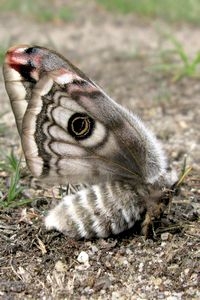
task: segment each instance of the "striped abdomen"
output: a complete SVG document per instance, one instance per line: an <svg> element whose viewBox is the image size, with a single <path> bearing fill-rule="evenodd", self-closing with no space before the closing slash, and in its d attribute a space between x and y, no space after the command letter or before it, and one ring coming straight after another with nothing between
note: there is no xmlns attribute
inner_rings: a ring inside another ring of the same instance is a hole
<svg viewBox="0 0 200 300"><path fill-rule="evenodd" d="M108 182L97 185L93 185L80 191L73 195L65 196L59 205L52 209L46 218L45 222L47 229L56 229L71 237L76 238L107 237L112 234L117 234L130 228L134 225L136 221L140 220L146 208L144 199L147 195L147 191L144 191L144 188L135 187L123 182Z"/></svg>

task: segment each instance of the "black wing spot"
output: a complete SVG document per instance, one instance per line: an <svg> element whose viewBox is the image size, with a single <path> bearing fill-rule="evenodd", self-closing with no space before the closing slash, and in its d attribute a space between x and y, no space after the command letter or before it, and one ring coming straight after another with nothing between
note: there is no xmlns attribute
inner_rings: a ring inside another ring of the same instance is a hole
<svg viewBox="0 0 200 300"><path fill-rule="evenodd" d="M37 53L37 48L35 47L30 47L24 50L24 52L28 54L33 54Z"/></svg>
<svg viewBox="0 0 200 300"><path fill-rule="evenodd" d="M68 131L69 133L74 139L79 140L83 140L91 136L95 126L95 122L91 117L84 113L74 113L70 118L68 124Z"/></svg>
<svg viewBox="0 0 200 300"><path fill-rule="evenodd" d="M32 72L34 68L30 65L20 65L19 68L19 72L24 79L30 82L34 83L38 82L32 77L31 72Z"/></svg>

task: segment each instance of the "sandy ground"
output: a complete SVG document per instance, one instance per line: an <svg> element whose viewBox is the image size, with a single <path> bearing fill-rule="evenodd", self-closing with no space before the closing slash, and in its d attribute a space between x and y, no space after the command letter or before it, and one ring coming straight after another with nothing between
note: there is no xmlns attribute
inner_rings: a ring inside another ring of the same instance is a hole
<svg viewBox="0 0 200 300"><path fill-rule="evenodd" d="M44 212L53 204L52 193L46 188L34 188L34 183L27 171L21 181L26 187L26 195L35 199L31 205L21 208L0 210L0 299L149 299L200 299L198 287L200 282L199 255L200 234L199 230L200 166L200 107L199 102L200 88L199 79L186 78L174 83L172 77L161 72L154 72L152 66L158 63L161 51L171 47L163 34L170 31L183 45L191 57L200 49L200 27L193 27L181 24L171 27L157 20L149 21L130 16L115 16L107 13L95 5L86 6L77 1L77 17L70 23L55 22L46 24L26 19L22 20L12 14L0 14L0 45L23 44L37 44L56 49L69 59L105 89L108 94L122 104L135 112L142 118L161 140L169 158L170 165L179 172L186 154L188 164L192 167L192 171L186 179L179 196L174 199L170 208L163 219L154 239L144 239L144 237L133 233L105 240L81 241L71 240L55 232L46 232L42 220ZM0 86L0 122L5 128L0 133L0 156L2 160L13 147L17 154L19 147L19 139L1 75ZM5 185L4 193L8 184L7 174L0 172L0 179ZM80 262L79 256L82 251L87 253L85 261Z"/></svg>

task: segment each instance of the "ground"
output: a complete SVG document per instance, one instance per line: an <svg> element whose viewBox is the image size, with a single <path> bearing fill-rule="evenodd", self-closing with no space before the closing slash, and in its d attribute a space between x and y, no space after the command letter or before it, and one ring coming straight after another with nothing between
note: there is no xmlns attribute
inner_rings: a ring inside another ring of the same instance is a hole
<svg viewBox="0 0 200 300"><path fill-rule="evenodd" d="M198 287L200 281L199 256L200 233L199 229L200 197L200 153L199 149L200 135L200 108L199 101L200 89L199 78L183 78L177 81L173 80L173 74L155 71L154 66L159 63L162 51L171 47L164 33L171 32L182 44L191 58L200 48L200 28L184 24L168 25L158 20L146 20L130 15L125 17L108 13L97 5L84 6L80 0L76 2L77 18L68 23L55 21L50 23L40 23L34 20L22 19L11 13L2 13L0 17L0 44L35 44L44 45L56 49L69 59L105 89L107 93L117 101L139 115L161 140L168 157L170 165L179 172L183 165L184 157L187 156L187 164L193 168L182 185L179 195L175 197L152 238L148 239L130 232L119 237L115 237L104 240L80 241L72 240L56 232L47 232L43 225L43 214L53 205L57 187L54 192L34 181L26 169L21 180L25 188L24 195L35 200L25 207L0 209L0 299L154 299L200 299ZM1 161L13 148L18 154L20 142L1 74L0 89L1 112L0 112L2 129L0 133ZM9 184L9 177L5 171L1 171L0 176L2 189L1 193L2 199Z"/></svg>

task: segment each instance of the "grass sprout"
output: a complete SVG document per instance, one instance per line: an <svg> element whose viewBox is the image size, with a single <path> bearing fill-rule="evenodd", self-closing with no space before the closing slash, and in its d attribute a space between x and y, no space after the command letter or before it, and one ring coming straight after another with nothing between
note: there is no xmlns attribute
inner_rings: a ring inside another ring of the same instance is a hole
<svg viewBox="0 0 200 300"><path fill-rule="evenodd" d="M4 45L0 45L0 65L2 65L4 61L5 57L5 53L6 53L8 47L8 43L6 42L4 42Z"/></svg>
<svg viewBox="0 0 200 300"><path fill-rule="evenodd" d="M20 0L22 1L14 0L3 0L1 1L0 2L0 11L3 12L12 12L20 14L22 16L28 17L32 17L39 21L43 22L58 21L56 20L66 21L70 21L73 19L73 15L72 11L67 4L61 6L57 6L56 1L46 1L48 0L43 1L35 0L36 1L28 0Z"/></svg>
<svg viewBox="0 0 200 300"><path fill-rule="evenodd" d="M181 173L180 173L178 182L176 183L176 187L180 186L184 181L185 177L192 171L192 167L191 166L187 167L187 156L185 156L184 159L182 168Z"/></svg>
<svg viewBox="0 0 200 300"><path fill-rule="evenodd" d="M200 12L200 4L199 0L162 0L164 1L158 0L108 0L110 1L104 0L95 0L100 4L98 5L104 6L108 10L112 12L117 12L123 14L131 14L129 13L135 14L141 17L156 18L164 19L164 20L172 22L189 22L195 24L200 24L200 17L199 19Z"/></svg>
<svg viewBox="0 0 200 300"><path fill-rule="evenodd" d="M7 192L3 193L1 193L2 196L0 200L0 207L17 207L31 202L33 200L23 198L22 193L24 189L20 182L20 169L21 159L18 159L14 154L12 150L11 153L7 156L5 161L1 162L0 163L0 171L4 171L8 172L9 175L10 173L9 182L9 186Z"/></svg>
<svg viewBox="0 0 200 300"><path fill-rule="evenodd" d="M170 49L165 50L161 51L160 55L159 55L161 62L162 63L156 63L152 66L149 69L156 72L162 72L166 74L168 74L172 76L172 81L174 82L179 80L185 77L192 78L199 78L200 76L200 50L196 52L193 58L191 58L184 48L184 47L175 37L169 36L168 37L169 41L173 47Z"/></svg>

